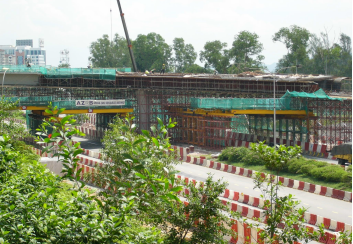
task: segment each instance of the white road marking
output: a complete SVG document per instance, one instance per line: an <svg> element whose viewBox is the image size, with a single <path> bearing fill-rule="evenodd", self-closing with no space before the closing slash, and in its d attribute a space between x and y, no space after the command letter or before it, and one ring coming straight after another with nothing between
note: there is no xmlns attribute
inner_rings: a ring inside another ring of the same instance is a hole
<svg viewBox="0 0 353 244"><path fill-rule="evenodd" d="M332 211L332 212L337 214L339 212Z"/></svg>
<svg viewBox="0 0 353 244"><path fill-rule="evenodd" d="M324 208L318 207L317 206L318 209L322 209Z"/></svg>

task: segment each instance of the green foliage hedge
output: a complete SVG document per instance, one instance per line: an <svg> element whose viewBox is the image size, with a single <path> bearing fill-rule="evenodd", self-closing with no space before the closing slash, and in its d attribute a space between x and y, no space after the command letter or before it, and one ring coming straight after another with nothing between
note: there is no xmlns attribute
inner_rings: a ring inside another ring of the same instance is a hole
<svg viewBox="0 0 353 244"><path fill-rule="evenodd" d="M145 228L145 232L137 236L127 235L129 226L124 223L127 216L127 208L111 208L105 212L97 203L88 191L79 191L64 187L61 178L54 175L38 161L38 156L31 151L30 147L21 142L0 141L1 168L0 175L0 243L65 243L69 244L86 243L131 243L131 239L142 241L137 243L159 243L160 233L151 228ZM64 198L61 191L66 191Z"/></svg>
<svg viewBox="0 0 353 244"><path fill-rule="evenodd" d="M303 157L290 159L288 163L283 169L284 172L295 174L301 174L309 176L315 179L324 181L329 182L339 182L348 184L352 184L352 175L351 170L345 171L345 169L338 165L332 165L325 162L307 159ZM222 161L235 162L243 163L246 165L265 165L265 163L256 153L251 150L247 148L241 147L228 147L223 150L220 155L218 159Z"/></svg>

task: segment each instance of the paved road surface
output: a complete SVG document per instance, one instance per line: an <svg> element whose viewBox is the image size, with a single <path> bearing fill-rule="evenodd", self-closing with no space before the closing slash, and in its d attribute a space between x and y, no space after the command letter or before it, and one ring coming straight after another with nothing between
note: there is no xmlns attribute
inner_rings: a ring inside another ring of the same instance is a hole
<svg viewBox="0 0 353 244"><path fill-rule="evenodd" d="M350 224L352 223L352 203L323 196L286 187L282 187L279 195L284 195L291 194L296 196L294 197L301 201L301 205L308 208L308 212L332 219ZM222 178L229 183L228 189L244 193L256 197L260 197L260 192L258 189L254 190L253 179L220 171L188 163L183 163L176 166L176 169L180 171L180 175L203 181L208 177L207 173L213 173L215 179L220 179Z"/></svg>
<svg viewBox="0 0 353 244"><path fill-rule="evenodd" d="M308 159L312 159L322 161L333 164L338 164L338 160L334 160L325 158L319 158L307 155L303 155L304 157Z"/></svg>
<svg viewBox="0 0 353 244"><path fill-rule="evenodd" d="M352 223L352 203L327 197L290 188L283 187L280 194L284 195L289 194L295 195L296 198L301 201L303 207L309 208L308 212L332 219L350 224ZM232 174L200 166L187 163L182 163L175 168L181 172L178 174L198 180L203 181L207 178L207 173L213 173L216 180L222 178L229 183L228 188L229 189L256 197L260 196L259 190L253 190L254 185L252 179L245 177ZM92 150L99 151L102 145L99 141L94 141L83 138L75 138L73 140L80 141L83 148ZM321 160L321 158L310 157L317 160Z"/></svg>

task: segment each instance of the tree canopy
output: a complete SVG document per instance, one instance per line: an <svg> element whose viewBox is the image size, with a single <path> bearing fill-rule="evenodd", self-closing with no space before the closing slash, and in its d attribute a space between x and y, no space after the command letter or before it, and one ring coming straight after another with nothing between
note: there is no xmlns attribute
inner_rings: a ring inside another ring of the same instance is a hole
<svg viewBox="0 0 353 244"><path fill-rule="evenodd" d="M185 42L183 38L175 38L173 41L173 49L175 57L174 58L175 70L176 68L175 72L180 73L184 72L187 68L194 64L195 61L197 57L197 53L194 49L194 47L190 44L185 44Z"/></svg>
<svg viewBox="0 0 353 244"><path fill-rule="evenodd" d="M150 33L146 35L139 34L134 42L133 40L134 53L137 69L141 71L153 69L160 70L163 64L167 65L166 66L166 70L167 72L171 60L172 54L172 49L165 41L162 36L156 33Z"/></svg>
<svg viewBox="0 0 353 244"><path fill-rule="evenodd" d="M153 32L146 35L142 34L138 35L136 39L132 41L137 70L142 71L154 69L159 71L165 63L165 72L188 73L213 73L215 69L220 73L240 73L250 70L265 71L263 51L264 47L257 33L243 30L235 35L231 47L227 49L227 43L220 40L207 41L202 49L198 54L192 44L187 44L182 37L176 37L170 46L161 35ZM301 66L297 72L307 74L321 74L352 77L352 61L351 38L342 32L338 37L331 38L327 32L322 32L318 35L310 32L306 29L296 25L291 26L280 28L272 37L272 41L283 43L288 51L278 61L276 69L281 72L296 72L295 66ZM95 67L132 67L126 39L116 33L114 39L111 44L107 34L91 43L89 59ZM195 63L198 56L202 65Z"/></svg>
<svg viewBox="0 0 353 244"><path fill-rule="evenodd" d="M281 42L286 45L287 50L287 54L282 57L279 61L277 65L277 70L282 69L286 67L294 66L298 64L303 64L308 57L307 50L308 42L309 44L310 33L307 29L294 25L290 27L282 27L279 31L275 33L272 40L275 42L277 41Z"/></svg>
<svg viewBox="0 0 353 244"><path fill-rule="evenodd" d="M219 41L220 40L216 40L211 42L207 42L204 46L204 50L200 52L200 61L205 63L204 67L207 69L210 68L216 69L218 72L223 73L227 73L227 68L229 65L229 50L225 49L227 47L227 43Z"/></svg>
<svg viewBox="0 0 353 244"><path fill-rule="evenodd" d="M252 33L248 31L241 31L236 35L232 44L232 47L229 52L230 59L234 61L234 66L230 73L237 73L241 72L245 69L253 68L257 68L262 69L262 63L264 56L259 54L263 51L263 44L259 42L259 37L256 33Z"/></svg>
<svg viewBox="0 0 353 244"><path fill-rule="evenodd" d="M108 35L104 35L96 41L91 43L90 48L89 46L91 55L89 59L92 63L93 67L111 68L116 67L126 67L132 66L130 57L126 42L126 39L118 34L115 34L113 41L111 43Z"/></svg>

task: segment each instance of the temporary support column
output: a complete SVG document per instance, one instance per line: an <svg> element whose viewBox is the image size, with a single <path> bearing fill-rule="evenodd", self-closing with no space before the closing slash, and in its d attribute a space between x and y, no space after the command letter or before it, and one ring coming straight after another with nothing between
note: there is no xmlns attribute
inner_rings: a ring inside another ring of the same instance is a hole
<svg viewBox="0 0 353 244"><path fill-rule="evenodd" d="M139 130L149 130L150 128L150 109L149 111L150 105L150 99L148 95L145 90L141 89L139 89L136 93L137 98L137 102L139 121Z"/></svg>
<svg viewBox="0 0 353 244"><path fill-rule="evenodd" d="M283 120L281 117L279 120L279 138L281 141L282 137L283 127L282 129L283 123L282 124Z"/></svg>
<svg viewBox="0 0 353 244"><path fill-rule="evenodd" d="M270 118L268 117L266 117L266 120L267 124L266 122L267 126L267 137L266 141L269 145L270 141Z"/></svg>
<svg viewBox="0 0 353 244"><path fill-rule="evenodd" d="M294 119L292 119L292 137L293 135L292 140L295 141L296 127L295 129L296 125L296 120Z"/></svg>
<svg viewBox="0 0 353 244"><path fill-rule="evenodd" d="M289 119L286 119L286 139L288 142L289 138Z"/></svg>
<svg viewBox="0 0 353 244"><path fill-rule="evenodd" d="M304 141L303 140L303 133L304 133L302 128L303 128L304 119L303 121L302 119L300 122L301 127L300 125L300 142Z"/></svg>

